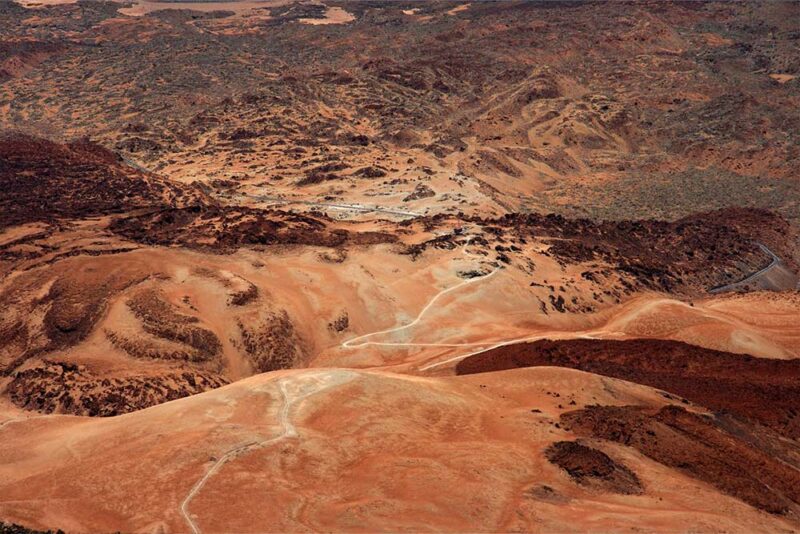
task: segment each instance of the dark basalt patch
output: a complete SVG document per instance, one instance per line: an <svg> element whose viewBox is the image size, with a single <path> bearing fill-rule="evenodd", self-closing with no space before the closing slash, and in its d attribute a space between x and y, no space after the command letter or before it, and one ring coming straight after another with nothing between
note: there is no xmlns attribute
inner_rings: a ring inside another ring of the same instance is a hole
<svg viewBox="0 0 800 534"><path fill-rule="evenodd" d="M127 165L119 156L88 140L81 140L66 144L59 144L44 139L18 134L0 135L0 228L37 221L52 221L60 219L76 219L130 211L135 209L161 207L206 202L206 197L198 189L175 184L144 173Z"/></svg>
<svg viewBox="0 0 800 534"><path fill-rule="evenodd" d="M305 358L305 346L288 315L285 310L275 313L270 313L248 325L239 320L238 324L242 339L243 347L254 368L259 372L266 372L292 368Z"/></svg>
<svg viewBox="0 0 800 534"><path fill-rule="evenodd" d="M198 325L198 318L182 314L158 292L153 290L143 290L136 293L127 303L128 308L141 321L143 330L154 337L186 345L187 350L181 354L184 359L195 362L208 361L218 358L222 350L222 346L217 336L212 332ZM123 343L122 348L129 348L128 352L135 356L140 356L134 346L127 346ZM132 343L131 339L127 340L128 344Z"/></svg>
<svg viewBox="0 0 800 534"><path fill-rule="evenodd" d="M87 416L113 416L131 412L219 387L229 382L220 376L206 372L183 370L168 371L160 374L113 376L98 376L80 366L63 362L44 360L42 366L30 368L16 373L6 390L11 401L19 407L44 413L65 413Z"/></svg>
<svg viewBox="0 0 800 534"><path fill-rule="evenodd" d="M100 276L86 277L76 271L60 276L54 281L46 295L26 305L16 313L35 313L37 306L45 310L41 324L18 320L7 323L0 318L0 353L7 356L0 361L0 374L6 375L32 356L70 347L84 340L90 333L106 310L109 298L116 293L144 280L147 275L139 272L114 269ZM23 285L9 288L0 297L10 304L15 304L21 290L30 284L42 283L40 278L35 278Z"/></svg>
<svg viewBox="0 0 800 534"><path fill-rule="evenodd" d="M429 198L435 196L435 191L428 186L424 184L418 184L415 188L413 192L403 198L403 201L406 202L425 198Z"/></svg>
<svg viewBox="0 0 800 534"><path fill-rule="evenodd" d="M4 65L0 66L0 84L18 76L28 70L35 67L49 57L65 51L69 48L68 44L61 42L54 42L16 39L10 40L0 39L0 55L4 60ZM13 64L17 64L16 68L12 67Z"/></svg>
<svg viewBox="0 0 800 534"><path fill-rule="evenodd" d="M556 238L548 251L563 263L570 263L600 260L615 265L618 270L631 276L644 288L675 292L696 292L737 280L768 265L772 259L757 247L760 241L789 262L794 254L793 233L789 223L779 215L760 209L733 208L692 215L676 221L645 220L596 222L584 219L569 219L556 215L532 215L511 214L495 220L477 220L487 227L496 227L501 233L523 238Z"/></svg>
<svg viewBox="0 0 800 534"><path fill-rule="evenodd" d="M375 166L367 166L369 167L364 167L354 172L354 176L357 176L371 179L384 177L388 174L385 169Z"/></svg>
<svg viewBox="0 0 800 534"><path fill-rule="evenodd" d="M575 482L583 486L597 490L629 495L643 493L642 485L634 472L615 461L603 452L576 442L560 441L550 445L545 451L546 458L555 465L566 471Z"/></svg>
<svg viewBox="0 0 800 534"><path fill-rule="evenodd" d="M259 291L258 287L249 282L247 288L240 291L235 292L230 295L229 301L229 305L236 306L244 306L257 300L259 296Z"/></svg>
<svg viewBox="0 0 800 534"><path fill-rule="evenodd" d="M785 219L779 215L762 209L732 208L696 214L676 221L642 220L596 222L586 219L572 219L554 214L547 215L511 213L499 218L459 217L458 222L464 221L482 226L484 246L518 246L534 239L547 242L550 248L545 252L563 265L592 262L609 264L612 270L622 274L627 294L642 289L690 295L704 294L712 288L738 281L770 264L773 259L759 247L759 243L765 245L783 260L789 270L798 271L799 266L793 261L796 251L796 233ZM414 246L413 253L416 257L430 246L441 248L445 240L454 248L464 241L454 234L441 236ZM415 219L427 228L434 228L449 220L447 216L440 215Z"/></svg>
<svg viewBox="0 0 800 534"><path fill-rule="evenodd" d="M147 244L169 245L223 252L231 251L244 246L301 245L337 248L352 244L360 245L396 242L398 237L387 233L373 232L358 233L330 227L328 218L299 215L277 210L265 210L239 207L196 206L189 208L173 208L143 215L116 219L109 227L112 231L134 241Z"/></svg>
<svg viewBox="0 0 800 534"><path fill-rule="evenodd" d="M708 349L680 342L652 339L624 340L580 340L547 340L501 347L466 358L456 365L456 374L471 374L524 367L543 366L566 367L625 380L661 389L712 409L732 414L739 418L757 422L793 439L800 439L800 360L765 359Z"/></svg>
<svg viewBox="0 0 800 534"><path fill-rule="evenodd" d="M32 529L16 524L0 522L0 534L65 534L63 530L59 529L54 531L49 529L45 531Z"/></svg>
<svg viewBox="0 0 800 534"><path fill-rule="evenodd" d="M714 417L698 415L678 406L670 405L660 409L631 406L594 406L561 415L561 424L568 430L582 436L605 439L634 448L646 456L668 467L676 469L766 512L797 517L800 510L800 466L796 459L798 444L784 440L780 456L754 445L754 437L773 434L769 429L749 427L736 434L727 431Z"/></svg>

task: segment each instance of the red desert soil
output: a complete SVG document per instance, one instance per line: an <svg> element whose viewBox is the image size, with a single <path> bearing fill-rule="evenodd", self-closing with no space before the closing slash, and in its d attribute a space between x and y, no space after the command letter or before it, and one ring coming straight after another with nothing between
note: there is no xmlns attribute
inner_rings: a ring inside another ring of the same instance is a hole
<svg viewBox="0 0 800 534"><path fill-rule="evenodd" d="M567 367L647 385L675 394L714 410L726 411L739 417L757 422L793 439L800 439L800 360L785 360L767 359L706 349L680 342L651 339L617 340L546 340L502 347L469 357L458 363L455 373L463 375L524 367L543 366Z"/></svg>
<svg viewBox="0 0 800 534"><path fill-rule="evenodd" d="M580 441L585 448L555 456L546 452L555 442L574 441L589 433L575 422L578 434L565 430L560 415L596 404L618 407L641 405L650 414L674 403L649 387L568 369L536 368L436 379L340 369L310 369L258 375L215 390L117 417L95 418L54 415L11 421L0 427L0 455L0 514L5 520L35 528L61 528L73 532L255 532L329 531L340 532L413 531L488 532L511 531L538 532L642 530L674 533L677 526L691 525L695 532L789 531L797 528L791 517L766 514L698 479L694 473L628 446L601 440ZM730 454L745 450L738 445L714 449L714 460L756 477L769 468L771 487L794 494L792 474L777 470L775 461L750 465L764 456ZM583 470L623 482L623 486L582 485L547 456L579 474ZM699 442L699 453L710 449Z"/></svg>
<svg viewBox="0 0 800 534"><path fill-rule="evenodd" d="M800 385L800 183L799 2L624 2L293 0L0 0L0 523L81 533L199 534L285 532L800 532Z"/></svg>

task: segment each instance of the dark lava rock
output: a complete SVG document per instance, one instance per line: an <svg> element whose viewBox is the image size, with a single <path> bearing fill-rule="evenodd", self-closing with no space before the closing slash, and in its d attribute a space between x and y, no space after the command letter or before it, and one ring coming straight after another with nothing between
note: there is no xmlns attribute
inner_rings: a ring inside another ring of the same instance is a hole
<svg viewBox="0 0 800 534"><path fill-rule="evenodd" d="M603 452L576 442L561 441L552 444L545 450L545 455L550 462L565 470L574 481L580 485L599 490L622 494L639 494L643 492L642 486L637 476L628 468L616 462Z"/></svg>

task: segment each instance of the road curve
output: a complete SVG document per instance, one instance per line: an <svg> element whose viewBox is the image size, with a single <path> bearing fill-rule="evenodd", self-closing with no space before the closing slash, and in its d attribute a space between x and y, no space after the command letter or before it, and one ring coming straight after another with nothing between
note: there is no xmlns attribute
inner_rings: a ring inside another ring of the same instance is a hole
<svg viewBox="0 0 800 534"><path fill-rule="evenodd" d="M482 276L468 279L442 290L432 297L419 313L416 318L409 323L388 329L373 332L355 337L345 341L341 345L342 348L350 349L373 345L380 346L434 346L447 347L470 346L482 346L486 343L461 344L457 343L452 344L444 343L405 343L361 341L370 337L385 334L389 334L405 330L414 326L419 323L422 318L435 303L439 299L446 294L457 290L464 286L488 279L503 268L497 266L494 270ZM483 258L474 254L470 254L466 249L471 243L469 240L462 249L462 253L466 256L470 257Z"/></svg>
<svg viewBox="0 0 800 534"><path fill-rule="evenodd" d="M772 260L769 265L756 272L749 275L743 279L732 283L710 289L709 293L714 294L732 290L736 287L748 283L770 271L781 262L781 259L767 247L760 243L756 243L760 248L764 252L770 256Z"/></svg>
<svg viewBox="0 0 800 534"><path fill-rule="evenodd" d="M202 532L200 528L192 517L188 510L189 505L194 497L197 495L206 483L226 462L235 456L252 448L259 446L264 446L282 439L296 435L296 431L288 418L288 412L290 403L284 382L279 382L279 388L283 401L279 419L282 430L278 436L262 441L255 441L246 443L233 448L228 451L218 459L206 473L196 482L182 502L180 506L180 511L191 530L195 534L201 534Z"/></svg>
<svg viewBox="0 0 800 534"><path fill-rule="evenodd" d="M46 417L50 414L44 415L36 415L24 417L17 417L13 418L0 422L0 429L1 429L11 424L40 418Z"/></svg>
<svg viewBox="0 0 800 534"><path fill-rule="evenodd" d="M24 419L18 418L12 418L14 419L10 419L0 422L0 429L4 428L6 425L23 420Z"/></svg>
<svg viewBox="0 0 800 534"><path fill-rule="evenodd" d="M490 346L469 353L456 356L445 360L432 363L419 368L420 371L425 371L484 352L497 348L518 343L534 341L547 338L553 339L554 333L549 334L526 337L499 342ZM779 257L766 246L761 243L757 243L761 250L770 256L772 260L769 265L750 275L739 281L714 288L708 291L711 293L719 293L750 282L765 274L781 263L781 258ZM611 337L624 336L623 332L610 332L599 330L594 331L576 332L569 334L573 337L577 337L587 339L597 339Z"/></svg>
<svg viewBox="0 0 800 534"><path fill-rule="evenodd" d="M415 319L407 324L384 330L373 332L350 339L342 343L342 347L347 348L356 348L370 345L393 346L463 346L466 344L441 344L419 343L414 344L404 343L395 343L364 341L359 341L373 336L398 332L415 326L435 303L440 298L446 294L457 290L464 286L484 280L489 278L498 272L500 267L483 276L469 279L441 291L434 296L419 313Z"/></svg>

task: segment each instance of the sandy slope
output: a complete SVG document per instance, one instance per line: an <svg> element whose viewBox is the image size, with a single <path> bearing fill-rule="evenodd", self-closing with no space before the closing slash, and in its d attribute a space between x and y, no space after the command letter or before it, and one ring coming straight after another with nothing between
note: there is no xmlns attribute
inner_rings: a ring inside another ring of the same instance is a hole
<svg viewBox="0 0 800 534"><path fill-rule="evenodd" d="M229 386L116 417L31 416L2 401L0 415L0 518L29 526L80 532L242 532L424 530L467 531L611 531L637 527L650 531L674 531L678 524L703 532L789 529L792 525L625 447L594 439L588 442L634 472L644 487L643 495L622 495L583 488L545 459L543 451L554 441L576 438L560 426L559 415L592 404L662 406L670 400L652 388L559 367L524 369L462 377L451 377L455 363L472 352L523 338L610 338L660 337L775 358L795 357L800 320L796 293L754 293L742 296L718 296L689 303L654 293L642 293L619 304L606 303L593 313L543 313L537 297L542 288L530 285L531 273L516 264L499 269L473 246L429 251L415 258L397 253L396 245L350 246L343 255L324 247L277 247L269 250L243 249L224 255L164 247L146 247L115 255L79 256L7 277L3 286L19 288L25 298L41 298L54 278L77 281L80 288L96 287L112 271L120 283L86 340L48 356L84 365L96 373L158 372L174 363L134 358L109 343L108 331L143 336L127 302L141 290L157 290L176 312L190 316L222 341L222 358L206 365L237 381ZM286 310L308 350L307 369L245 376L255 372L236 335L237 318L251 318L265 310ZM566 296L590 294L592 286L580 277L581 265L562 266L530 245L538 279L571 281ZM237 306L229 302L250 284L258 289L256 300ZM343 329L331 328L345 312L348 319ZM430 235L404 235L412 243ZM460 277L471 270L484 276Z"/></svg>
<svg viewBox="0 0 800 534"><path fill-rule="evenodd" d="M198 532L365 531L406 529L491 531L517 529L532 531L622 530L633 525L651 531L674 531L676 525L692 524L696 531L746 531L782 529L788 525L632 452L606 444L605 451L637 473L647 491L638 497L601 494L583 489L543 458L542 451L551 441L570 437L553 423L560 413L592 403L663 405L667 400L649 388L570 370L541 368L448 379L425 379L381 373L334 370L293 371L262 375L210 392L119 417L99 419L53 416L12 423L1 429L0 512L4 518L39 527L57 526L76 531L187 532L190 528L180 508L200 480L230 451L239 448L195 491L187 507Z"/></svg>

